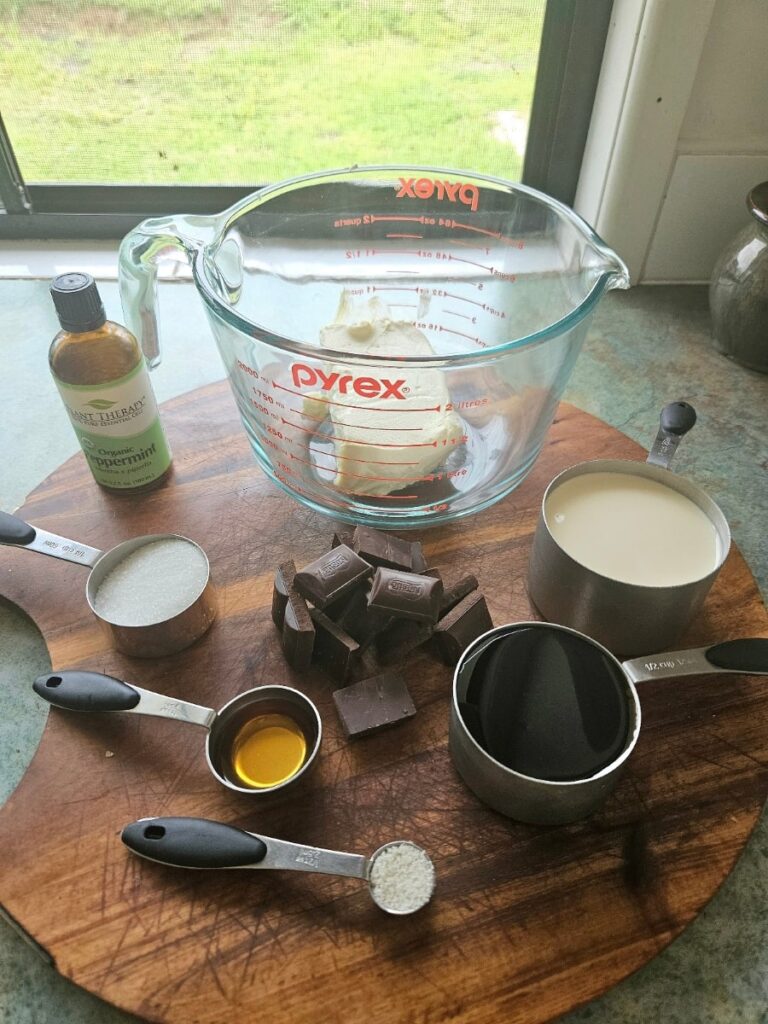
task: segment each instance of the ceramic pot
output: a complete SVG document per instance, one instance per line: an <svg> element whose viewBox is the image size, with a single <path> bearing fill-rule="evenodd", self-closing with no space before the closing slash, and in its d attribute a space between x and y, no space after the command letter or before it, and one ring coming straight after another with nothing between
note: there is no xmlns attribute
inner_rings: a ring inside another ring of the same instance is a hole
<svg viewBox="0 0 768 1024"><path fill-rule="evenodd" d="M712 274L709 297L715 343L718 350L742 365L764 373L768 372L768 180L754 187L747 196L747 206L752 216L750 224L737 234L718 259Z"/></svg>

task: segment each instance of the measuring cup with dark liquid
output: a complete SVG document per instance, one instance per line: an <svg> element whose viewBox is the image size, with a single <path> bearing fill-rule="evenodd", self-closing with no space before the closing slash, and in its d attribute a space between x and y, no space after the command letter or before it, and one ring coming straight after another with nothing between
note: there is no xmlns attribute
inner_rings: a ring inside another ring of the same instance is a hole
<svg viewBox="0 0 768 1024"><path fill-rule="evenodd" d="M541 622L525 622L498 627L477 639L463 654L455 671L449 741L451 756L460 775L481 800L510 817L533 824L562 824L587 816L598 807L615 786L640 734L641 712L635 684L652 678L730 672L768 675L768 638L752 638L729 641L705 648L667 653L653 660L643 659L621 662L602 645L573 629Z"/></svg>
<svg viewBox="0 0 768 1024"><path fill-rule="evenodd" d="M37 677L33 684L34 691L50 704L66 710L82 712L124 712L172 719L203 727L208 731L205 753L209 769L216 779L232 791L251 794L272 793L293 784L306 773L317 755L322 735L321 719L315 705L299 691L279 684L258 687L237 695L218 711L143 689L113 677L94 672L71 670Z"/></svg>

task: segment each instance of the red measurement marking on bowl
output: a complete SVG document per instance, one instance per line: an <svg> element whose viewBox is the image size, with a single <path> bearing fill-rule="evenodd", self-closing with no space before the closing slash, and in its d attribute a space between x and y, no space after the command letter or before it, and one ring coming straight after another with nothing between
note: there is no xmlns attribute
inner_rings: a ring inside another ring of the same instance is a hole
<svg viewBox="0 0 768 1024"><path fill-rule="evenodd" d="M501 231L494 231L476 226L458 222L454 220L448 221L441 221L441 225L454 229L458 228L493 237L497 239L502 239Z"/></svg>
<svg viewBox="0 0 768 1024"><path fill-rule="evenodd" d="M279 464L276 466L270 463L275 475L276 479L299 494L301 494L312 500L316 500L317 495L304 490L299 484L292 482L295 480L304 480L291 471L290 467ZM339 501L324 493L322 498L330 505L337 508L343 512L348 510L348 504ZM290 476L292 480L285 479Z"/></svg>
<svg viewBox="0 0 768 1024"><path fill-rule="evenodd" d="M435 225L436 219L432 217L428 217L424 215L419 216L397 215L371 215L370 223L381 222L410 222L419 223L423 225Z"/></svg>
<svg viewBox="0 0 768 1024"><path fill-rule="evenodd" d="M320 449L314 448L308 444L308 450L314 453L327 457L339 460L352 461L366 464L379 465L399 465L406 466L419 465L419 462L404 462L396 460L368 460L345 456L340 455Z"/></svg>
<svg viewBox="0 0 768 1024"><path fill-rule="evenodd" d="M392 427L370 426L359 424L345 424L345 429L353 429L372 430L378 432L420 432L424 427L412 427L408 428L402 427ZM315 417L311 416L306 413L292 407L288 407L287 411L298 414L304 418L311 420L318 423L323 423L328 419L328 415L321 417Z"/></svg>
<svg viewBox="0 0 768 1024"><path fill-rule="evenodd" d="M431 407L421 407L415 408L411 407L393 406L387 408L375 407L365 405L365 411L378 411L391 413L395 407L399 413L412 412L440 411L441 406ZM359 409L362 407L357 403L346 403L318 397L313 395L311 400L328 404L351 408ZM275 388L303 398L307 398L307 394L286 387L273 380L271 385Z"/></svg>
<svg viewBox="0 0 768 1024"><path fill-rule="evenodd" d="M403 286L373 286L369 285L367 288L367 292L386 291L403 291L419 293L422 289L417 287Z"/></svg>
<svg viewBox="0 0 768 1024"><path fill-rule="evenodd" d="M381 442L367 442L360 440L349 438L344 438L344 440L351 444L357 445L377 447L405 448L412 447L437 447L437 441L429 442L402 444L393 444ZM288 425L295 427L307 433L328 439L331 439L327 433L310 430L283 418L282 422Z"/></svg>
<svg viewBox="0 0 768 1024"><path fill-rule="evenodd" d="M377 476L366 474L357 474L345 469L344 476L368 481L411 484L415 482L424 481L429 482L435 479L434 477L419 477L414 480L413 476L405 477ZM288 456L292 460L302 463L316 469L320 468L315 462L306 460L301 458L295 454L283 451L283 454Z"/></svg>

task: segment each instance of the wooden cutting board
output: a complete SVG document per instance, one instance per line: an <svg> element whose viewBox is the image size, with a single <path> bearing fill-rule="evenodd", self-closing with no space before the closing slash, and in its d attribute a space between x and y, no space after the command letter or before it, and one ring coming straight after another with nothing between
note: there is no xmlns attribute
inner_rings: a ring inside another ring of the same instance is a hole
<svg viewBox="0 0 768 1024"><path fill-rule="evenodd" d="M214 708L251 686L281 681L301 688L318 703L326 730L319 760L304 790L272 804L227 792L206 771L202 732L178 723L123 715L81 715L51 710L39 750L19 786L0 814L0 903L52 957L61 973L107 1001L154 1021L212 1024L249 1020L383 1024L459 1021L463 1024L538 1024L593 998L652 958L693 919L727 876L757 820L768 786L768 688L763 680L733 675L642 684L643 733L624 780L603 810L588 821L556 829L516 824L483 807L454 774L446 748L451 672L423 650L404 669L419 713L398 728L352 744L342 739L327 679L319 673L295 674L285 665L269 614L273 569L285 557L304 564L328 548L334 523L293 502L264 477L253 461L225 383L188 394L164 406L164 419L175 453L175 477L168 486L139 500L106 496L95 486L78 454L33 491L20 514L42 527L102 548L139 533L176 530L200 542L209 553L222 615L209 634L185 653L157 661L130 660L108 648L86 606L84 569L17 550L0 547L0 591L34 617L47 641L54 669L85 666ZM371 903L365 886L353 880L270 872L184 872L141 861L123 848L118 835L124 823L148 815L199 815L296 841L366 854L392 838L411 838L431 851L439 884L431 907L412 918L388 918ZM640 448L621 434L573 407L562 406L541 456L523 486L496 506L465 521L421 533L431 564L477 573L496 624L532 617L525 581L528 553L543 488L558 471L587 457L643 458ZM685 639L691 645L768 631L768 620L755 583L739 551L733 550L703 611Z"/></svg>

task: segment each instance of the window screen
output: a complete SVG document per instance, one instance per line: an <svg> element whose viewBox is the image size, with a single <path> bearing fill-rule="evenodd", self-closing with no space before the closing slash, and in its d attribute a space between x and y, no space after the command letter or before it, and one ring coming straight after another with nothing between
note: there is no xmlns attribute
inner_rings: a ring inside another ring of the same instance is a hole
<svg viewBox="0 0 768 1024"><path fill-rule="evenodd" d="M6 0L0 27L0 105L21 172L27 183L169 184L256 184L310 171L356 163L422 163L469 169L520 178L536 74L545 0L92 0Z"/></svg>

